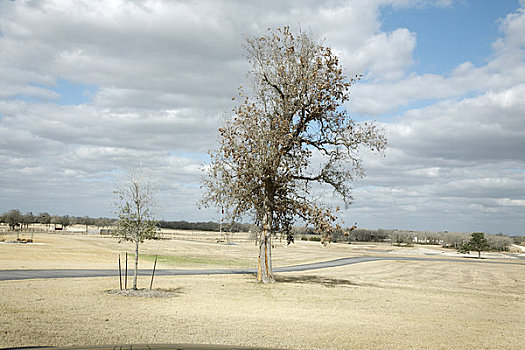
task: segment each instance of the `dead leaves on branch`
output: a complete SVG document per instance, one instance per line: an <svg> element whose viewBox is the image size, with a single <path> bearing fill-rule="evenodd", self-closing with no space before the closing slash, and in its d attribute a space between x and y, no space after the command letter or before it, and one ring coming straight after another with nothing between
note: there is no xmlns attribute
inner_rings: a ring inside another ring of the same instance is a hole
<svg viewBox="0 0 525 350"><path fill-rule="evenodd" d="M311 199L313 182L329 186L346 201L351 200L351 182L357 177L364 175L359 156L359 148L366 148L376 152L382 152L386 146L386 140L381 130L373 124L357 124L346 112L342 106L348 99L350 86L361 77L345 78L338 58L331 49L315 42L308 33L303 31L293 34L287 26L270 32L260 37L245 37L245 46L252 69L248 74L252 88L249 93L239 88L239 105L234 108L232 117L219 129L219 149L211 153L211 165L203 184L208 189L203 199L204 203L224 206L230 215L253 214L256 220L267 214L272 217L272 230L287 230L295 218L302 218L328 237L333 230L340 230L337 220L336 212Z"/></svg>

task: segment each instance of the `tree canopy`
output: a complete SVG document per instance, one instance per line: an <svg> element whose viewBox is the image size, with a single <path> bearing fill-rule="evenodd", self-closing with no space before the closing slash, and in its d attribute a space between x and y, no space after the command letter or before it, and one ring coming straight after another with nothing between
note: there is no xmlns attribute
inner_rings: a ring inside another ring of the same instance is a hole
<svg viewBox="0 0 525 350"><path fill-rule="evenodd" d="M338 229L337 218L333 209L312 196L313 184L331 187L348 205L351 200L351 181L364 174L358 150L363 147L373 151L382 151L386 145L386 140L382 132L372 123L357 124L348 114L343 105L349 99L349 88L359 76L349 79L344 75L338 58L331 49L318 43L307 32L292 33L288 27L283 27L259 37L245 37L245 46L248 60L252 67L249 72L250 92L240 88L238 105L233 111L233 115L219 128L219 148L211 153L211 164L203 181L207 190L203 199L204 203L223 206L231 219L251 213L260 228L259 281L273 282L271 262L271 235L278 231L290 232L291 224L299 218L312 225L320 232L328 235L333 229Z"/></svg>

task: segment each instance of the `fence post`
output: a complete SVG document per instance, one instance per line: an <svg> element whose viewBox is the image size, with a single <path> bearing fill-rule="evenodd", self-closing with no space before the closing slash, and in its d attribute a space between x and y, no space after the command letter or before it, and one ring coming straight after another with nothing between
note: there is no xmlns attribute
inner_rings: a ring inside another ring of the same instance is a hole
<svg viewBox="0 0 525 350"><path fill-rule="evenodd" d="M155 272L157 260L157 254L155 257L154 265L153 269L152 274L150 285L150 291L152 288L153 280Z"/></svg>
<svg viewBox="0 0 525 350"><path fill-rule="evenodd" d="M125 271L125 288L127 291L127 283L128 267L128 255L126 251Z"/></svg>
<svg viewBox="0 0 525 350"><path fill-rule="evenodd" d="M118 262L119 270L119 280L120 290L122 290L122 279L121 268L121 264L120 253L118 256L119 264Z"/></svg>

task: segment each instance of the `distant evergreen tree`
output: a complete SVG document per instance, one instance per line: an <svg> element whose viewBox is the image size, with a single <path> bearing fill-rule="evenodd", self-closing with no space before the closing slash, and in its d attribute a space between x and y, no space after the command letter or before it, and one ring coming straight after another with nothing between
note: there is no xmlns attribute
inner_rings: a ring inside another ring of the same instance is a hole
<svg viewBox="0 0 525 350"><path fill-rule="evenodd" d="M481 251L486 251L490 247L488 243L486 238L484 237L484 233L480 232L475 232L471 234L471 239L467 242L462 245L458 250L459 252L464 253L468 253L471 251L477 251L478 253L478 258L481 258Z"/></svg>

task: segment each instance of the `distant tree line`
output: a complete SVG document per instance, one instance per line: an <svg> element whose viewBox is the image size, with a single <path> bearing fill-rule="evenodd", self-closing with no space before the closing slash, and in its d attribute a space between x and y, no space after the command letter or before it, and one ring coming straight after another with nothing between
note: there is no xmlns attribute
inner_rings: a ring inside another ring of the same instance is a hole
<svg viewBox="0 0 525 350"><path fill-rule="evenodd" d="M31 212L23 213L17 209L12 209L0 215L0 222L8 225L11 230L28 228L30 224L40 224L47 225L48 227L60 225L64 229L72 225L81 225L103 227L114 226L118 220L104 217L94 218L87 216L72 216L66 215L62 216L56 215L52 215L46 212L35 215ZM166 221L162 220L157 222L157 226L161 228L170 229L205 231L220 231L222 225L216 222L198 222L176 221ZM251 224L241 223L223 223L222 230L226 232L248 232L253 230L255 226Z"/></svg>
<svg viewBox="0 0 525 350"><path fill-rule="evenodd" d="M370 229L358 228L350 231L344 229L334 233L332 236L332 242L389 242L399 245L425 244L434 245L440 245L447 248L451 248L459 250L463 247L471 240L471 233L464 233L441 231L443 232L425 231L414 231L390 229ZM500 233L498 234L485 234L488 246L487 250L496 251L508 251L511 245L525 243L525 236L510 236ZM304 234L309 234L308 229L304 229Z"/></svg>
<svg viewBox="0 0 525 350"><path fill-rule="evenodd" d="M217 232L221 230L221 224L216 222L198 222L176 221L158 221L159 228L172 229L184 230L205 231L215 231ZM248 232L253 230L255 226L251 224L241 223L222 223L222 231L229 232Z"/></svg>
<svg viewBox="0 0 525 350"><path fill-rule="evenodd" d="M19 230L27 229L32 224L41 224L56 228L58 225L64 229L72 225L87 225L85 226L93 225L99 227L104 227L114 225L115 219L101 217L97 218L92 218L88 216L77 217L65 215L64 216L54 215L44 212L34 215L31 211L24 214L18 209L13 209L0 215L0 222L9 225L10 230L21 229Z"/></svg>
<svg viewBox="0 0 525 350"><path fill-rule="evenodd" d="M400 245L425 244L440 245L447 248L460 249L471 240L471 233L420 231L414 231L390 229L374 229L358 228L351 230L347 228L332 232L331 242L389 242ZM53 215L45 212L34 215L31 211L24 214L17 209L13 209L0 215L0 223L8 224L10 229L15 230L27 229L30 224L41 224L55 227L59 225L64 229L72 225L96 226L100 228L115 225L116 219L102 217L94 218L87 216L65 216ZM158 227L168 229L203 231L220 231L221 223L213 222L163 221L157 223ZM488 250L495 251L508 251L511 244L525 244L525 236L518 235L510 236L499 233L497 234L484 234L488 244ZM291 235L306 240L320 241L320 234L310 227L292 226ZM251 232L255 234L258 226L248 223L222 223L222 232ZM285 234L282 238L277 233L279 239L287 239Z"/></svg>
<svg viewBox="0 0 525 350"><path fill-rule="evenodd" d="M358 242L390 242L396 245L410 245L417 244L440 245L446 248L451 248L459 250L465 247L472 237L470 233L422 231L415 231L391 229L373 229L359 228L351 229L346 228L333 232L331 236L331 242L347 243ZM500 233L498 234L484 234L488 244L488 250L495 251L508 251L511 244L521 244L525 243L525 236L510 236ZM303 240L320 241L319 234L313 229L309 227L300 227L294 226L292 232L295 237L299 237Z"/></svg>

